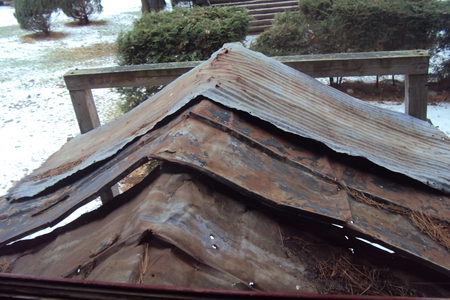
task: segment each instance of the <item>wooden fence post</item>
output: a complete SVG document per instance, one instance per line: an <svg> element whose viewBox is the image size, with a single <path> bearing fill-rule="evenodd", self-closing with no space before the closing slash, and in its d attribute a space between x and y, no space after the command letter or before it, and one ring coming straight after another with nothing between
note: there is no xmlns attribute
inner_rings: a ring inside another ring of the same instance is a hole
<svg viewBox="0 0 450 300"><path fill-rule="evenodd" d="M93 97L91 89L87 89L83 90L70 90L70 95L79 126L81 133L85 133L95 128L100 126L100 122L99 118Z"/></svg>
<svg viewBox="0 0 450 300"><path fill-rule="evenodd" d="M70 95L72 102L79 126L81 133L83 134L101 125L93 97L91 89L87 89L83 90L70 90ZM109 189L101 193L100 197L103 204L104 204L119 194L119 189L117 184Z"/></svg>
<svg viewBox="0 0 450 300"><path fill-rule="evenodd" d="M428 92L427 88L428 74L422 74L418 75L405 75L405 113L412 116L427 121L427 102Z"/></svg>

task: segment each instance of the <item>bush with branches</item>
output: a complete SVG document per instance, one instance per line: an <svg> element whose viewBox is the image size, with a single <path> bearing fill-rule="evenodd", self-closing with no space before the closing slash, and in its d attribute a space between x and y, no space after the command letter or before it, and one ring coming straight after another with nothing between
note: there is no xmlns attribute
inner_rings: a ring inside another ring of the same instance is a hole
<svg viewBox="0 0 450 300"><path fill-rule="evenodd" d="M84 25L89 23L91 19L89 19L92 15L101 13L103 9L101 4L101 0L59 0L61 9L65 15L79 22L80 25Z"/></svg>
<svg viewBox="0 0 450 300"><path fill-rule="evenodd" d="M52 14L58 10L59 4L59 0L15 0L14 5L15 9L14 16L17 20L21 28L26 30L39 32L40 31L47 35L51 34L50 33L51 23L51 18Z"/></svg>
<svg viewBox="0 0 450 300"><path fill-rule="evenodd" d="M252 46L252 49L271 55L354 52L417 49L429 49L434 47L441 32L447 30L450 17L450 6L447 1L429 0L380 0L376 1L366 0L299 0L299 11L289 12L279 15L275 19L273 27L260 35Z"/></svg>
<svg viewBox="0 0 450 300"><path fill-rule="evenodd" d="M169 62L192 61L204 60L210 57L212 53L221 48L224 43L233 42L241 42L245 40L249 27L250 18L247 10L234 7L196 7L192 8L177 8L172 11L154 12L145 14L139 19L135 21L132 30L120 33L117 40L118 52L118 60L120 65L134 65ZM162 87L147 87L145 88L118 88L119 92L125 100L122 109L124 113L148 98Z"/></svg>
<svg viewBox="0 0 450 300"><path fill-rule="evenodd" d="M450 44L449 34L450 30L450 2L434 0L299 0L299 11L287 12L276 16L273 27L261 34L251 46L251 49L270 55L316 54L354 52L428 49L432 55L449 48ZM437 70L449 70L446 68L437 68Z"/></svg>

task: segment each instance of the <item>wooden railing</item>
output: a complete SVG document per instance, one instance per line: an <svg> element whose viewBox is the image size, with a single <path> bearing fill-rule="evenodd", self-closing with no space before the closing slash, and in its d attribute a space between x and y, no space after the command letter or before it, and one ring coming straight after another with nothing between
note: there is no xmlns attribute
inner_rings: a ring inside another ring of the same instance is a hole
<svg viewBox="0 0 450 300"><path fill-rule="evenodd" d="M390 75L405 75L405 113L426 121L427 109L427 82L429 63L429 54L423 50L413 50L411 51L399 51L310 55L273 57L275 59L289 66L313 77L334 77L357 76ZM64 75L64 79L68 88L81 132L85 133L99 126L100 122L94 101L91 89L101 88L164 85L169 83L201 63L202 62L180 62L178 63L170 63L90 69L76 70L71 70Z"/></svg>

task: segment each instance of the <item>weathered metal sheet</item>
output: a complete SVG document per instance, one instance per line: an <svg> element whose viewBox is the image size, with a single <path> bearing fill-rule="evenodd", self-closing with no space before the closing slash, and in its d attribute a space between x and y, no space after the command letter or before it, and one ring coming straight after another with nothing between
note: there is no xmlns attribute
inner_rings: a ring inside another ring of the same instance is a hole
<svg viewBox="0 0 450 300"><path fill-rule="evenodd" d="M372 238L378 242L382 242L404 255L421 257L424 261L422 263L441 271L443 267L448 275L450 275L450 253L446 248L438 244L430 238L422 233L419 229L412 225L411 221L402 215L395 214L351 200L350 204L352 211L353 221L346 225L349 228L358 231Z"/></svg>
<svg viewBox="0 0 450 300"><path fill-rule="evenodd" d="M250 114L270 123L283 131L318 141L338 152L364 157L378 165L420 181L434 188L450 192L450 145L449 138L428 123L403 114L388 111L357 100L317 81L274 60L236 45L230 44L218 51L208 60L170 84L162 91L128 114L85 135L77 137L65 145L57 154L52 156L38 169L19 183L7 196L10 200L37 196L64 179L67 184L73 181L74 174L90 168L93 164L107 160L135 139L149 131L165 118L175 113L197 96L202 95L218 103Z"/></svg>
<svg viewBox="0 0 450 300"><path fill-rule="evenodd" d="M286 255L282 247L282 237L277 223L258 211L247 207L245 203L230 198L213 190L188 173L173 173L165 171L154 180L150 182L135 196L123 194L121 201L101 206L94 220L65 232L39 250L15 257L11 272L19 274L129 283L238 290L298 292L317 293L315 286L306 276L305 265ZM118 208L112 211L111 204Z"/></svg>
<svg viewBox="0 0 450 300"><path fill-rule="evenodd" d="M225 289L231 290L312 293L317 293L318 284L305 256L307 252L298 255L287 243L287 238L302 236L303 226L291 226L276 218L271 218L249 205L248 199L235 193L236 199L217 191L215 182L211 184L207 177L178 165L174 165L154 172L138 186L64 228L44 242L35 243L34 247L2 256L2 261L10 263L11 272L16 274L69 279L166 286ZM324 239L319 239L313 256L332 247L337 250L332 243L326 245ZM385 228L381 234L385 236L405 234L408 228L397 233ZM355 227L360 221L364 224L364 217L355 219ZM406 235L416 236L417 232L413 230ZM259 203L256 207L264 206Z"/></svg>
<svg viewBox="0 0 450 300"><path fill-rule="evenodd" d="M217 79L215 88L204 91L202 95L226 106L241 110L268 122L287 132L322 142L337 152L364 157L378 165L418 180L434 188L450 192L450 138L428 123L404 114L384 110L349 96L328 86L319 83L314 79L281 64L277 64L259 53L244 51L234 46L232 48L222 49L214 58L209 65L205 65L201 73L205 76L212 74Z"/></svg>
<svg viewBox="0 0 450 300"><path fill-rule="evenodd" d="M258 127L237 116L237 114L221 106L202 102L193 109L192 115L217 127L221 127L226 131L242 140L246 140L256 148L263 148L264 153L269 153L277 158L290 164L294 164L299 168L307 170L317 176L338 184L344 184L361 193L416 211L420 211L435 217L450 221L450 197L444 193L434 190L398 174L394 174L382 168L367 163L363 164L359 161L352 161L345 157L336 155L321 148L316 144L304 140L296 142L292 136L282 138L280 132L269 132Z"/></svg>
<svg viewBox="0 0 450 300"><path fill-rule="evenodd" d="M377 171L361 170L330 155L332 151L318 148L307 139L299 138L291 140L292 136L282 137L281 131L275 128L271 130L260 128L257 123L242 119L237 111L203 100L167 124L146 134L128 146L112 159L88 174L81 174L74 183L62 186L53 193L32 199L10 202L2 202L0 216L0 246L39 229L55 223L81 205L94 198L103 190L114 184L150 157L175 163L193 168L216 179L231 188L254 199L255 203L329 222L345 224L350 228L394 249L407 253L414 258L443 272L450 272L450 252L410 225L403 217L352 201L341 183L355 190L362 190L366 194L414 210L424 211L439 217L449 216L448 197L429 188L412 187L402 182L386 182L378 177ZM160 218L158 209L154 217ZM422 246L429 250L421 252ZM410 202L406 201L408 196L412 197ZM386 224L380 231L380 224Z"/></svg>
<svg viewBox="0 0 450 300"><path fill-rule="evenodd" d="M189 117L193 113L189 110L166 126L145 135L104 165L86 176L82 176L71 185L63 186L55 192L29 201L19 201L7 202L3 197L0 208L0 246L56 223L78 207L95 198L105 189L111 186L150 157L175 161L198 168L227 183L232 184L243 192L263 199L268 205L300 210L340 222L346 222L350 217L346 191L340 190L340 183L325 180L299 165L295 167L284 161L267 155L263 149L258 149L247 143L227 134L214 126ZM201 107L213 110L218 107L205 100ZM293 150L298 157L305 154Z"/></svg>

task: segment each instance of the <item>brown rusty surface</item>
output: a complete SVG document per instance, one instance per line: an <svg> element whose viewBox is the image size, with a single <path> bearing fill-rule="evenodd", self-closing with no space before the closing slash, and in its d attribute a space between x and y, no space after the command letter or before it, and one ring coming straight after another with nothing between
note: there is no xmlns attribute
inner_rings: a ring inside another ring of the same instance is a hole
<svg viewBox="0 0 450 300"><path fill-rule="evenodd" d="M339 183L328 181L304 169L290 165L285 160L269 156L259 149L255 148L217 128L189 117L189 111L163 128L149 133L129 146L113 159L100 168L68 186L64 186L52 194L30 200L8 202L1 197L0 216L0 246L55 223L78 207L97 197L102 190L112 185L150 157L180 162L207 172L227 183L235 185L244 193L260 197L269 205L295 209L333 219L337 222L344 222L350 218L346 192L339 188ZM203 105L214 107L210 102L206 101ZM297 152L299 156L304 154Z"/></svg>
<svg viewBox="0 0 450 300"><path fill-rule="evenodd" d="M379 243L384 243L396 251L400 251L402 255L410 255L420 257L424 260L421 263L445 272L450 276L450 252L427 236L422 233L419 229L412 225L411 221L403 216L394 214L351 200L350 205L352 212L353 221L347 224L348 228L355 230L373 239Z"/></svg>
<svg viewBox="0 0 450 300"><path fill-rule="evenodd" d="M228 132L233 136L237 136L240 140L244 140L253 147L262 149L263 153L269 153L273 157L311 173L320 178L339 184L343 183L351 188L371 196L417 211L425 212L433 216L450 221L450 197L443 193L423 186L418 183L369 164L358 165L359 162L349 164L341 160L343 156L331 156L322 150L318 149L317 145L308 145L308 141L304 140L297 142L293 141L293 137L282 138L276 135L281 132L268 132L247 121L228 109L216 104L204 101L193 109L192 116Z"/></svg>
<svg viewBox="0 0 450 300"><path fill-rule="evenodd" d="M430 189L407 185L408 181L393 181L381 180L375 166L362 170L345 160L337 161L341 156L333 156L331 151L317 148L310 140L289 136L283 137L277 129L264 129L254 119L244 120L237 111L228 109L204 99L164 126L145 134L109 161L92 172L79 177L74 183L64 186L52 193L36 198L9 202L2 198L0 217L0 245L4 245L28 234L55 223L83 204L91 200L151 157L190 167L219 181L234 190L251 198L262 205L326 222L340 223L381 243L410 256L445 273L450 271L450 253L416 229L403 217L355 202L342 186L343 181L349 188L363 191L368 195L414 210L422 210L438 216L444 216L448 219L448 197ZM122 240L133 237L132 233L115 232L102 242L107 248L122 245L116 240L120 234ZM94 254L103 255L105 249L100 246L91 250ZM163 212L158 209L153 213L156 219ZM134 217L124 216L128 222L134 222ZM83 265L83 270L89 270L93 265ZM116 260L122 259L117 255Z"/></svg>
<svg viewBox="0 0 450 300"><path fill-rule="evenodd" d="M14 187L7 196L10 201L46 193L63 180L67 184L73 183L79 172L88 172L93 165L106 162L119 152L128 144L155 127L158 123L177 112L192 100L201 95L225 106L245 112L269 123L286 132L315 140L326 145L337 152L364 157L378 165L422 182L434 188L450 192L450 142L448 137L428 123L403 114L385 110L357 100L317 81L274 60L240 46L229 44L217 52L208 60L170 84L166 88L131 112L118 119L81 136L76 137L50 158L37 170ZM74 165L71 169L60 168ZM46 177L48 173L56 176Z"/></svg>
<svg viewBox="0 0 450 300"><path fill-rule="evenodd" d="M238 290L259 290L316 293L315 285L307 278L304 265L286 255L282 247L282 237L277 223L259 212L206 186L189 174L183 173L178 174L164 173L151 182L138 194L133 197L129 196L114 205L119 207L113 211L107 205L100 208L97 217L86 225L75 228L61 234L55 239L37 251L32 251L16 258L12 266L12 273L56 277L130 283Z"/></svg>
<svg viewBox="0 0 450 300"><path fill-rule="evenodd" d="M314 272L314 258L325 255L325 260L345 249L326 242L326 227L312 220L296 221L295 226L287 224L282 218L272 218L255 208L265 206L256 203L250 206L249 199L238 194L230 195L219 192L216 183L200 173L193 172L178 165L162 166L138 185L95 211L60 229L56 233L9 254L0 254L1 261L8 263L13 274L70 279L184 288L202 288L226 290L313 293L321 292L322 287ZM403 234L414 236L417 232L408 233L406 226L405 231L393 232L385 228L381 229L383 237L399 236ZM304 229L317 227L318 237L305 235ZM357 213L353 226L357 227L366 215ZM301 246L293 248L292 240L300 241ZM414 271L408 280L417 280ZM359 210L353 203L352 209Z"/></svg>
<svg viewBox="0 0 450 300"><path fill-rule="evenodd" d="M332 253L337 255L343 249L325 241L326 233L319 229L316 238L305 234L305 227L320 227L319 223L312 221L296 222L295 226L287 224L283 219L270 217L257 209L262 204L250 205L249 199L238 194L227 194L219 192L216 184L201 173L193 172L179 165L174 165L167 167L163 165L138 185L95 211L62 228L56 233L20 251L0 256L2 262L9 262L12 274L95 281L136 284L229 290L307 293L318 293L322 289L312 267L316 263L313 258ZM362 215L353 222L355 227L366 216ZM302 246L296 247L289 241L300 240ZM398 236L406 233L406 227L404 231L390 234ZM389 229L383 229L382 235L388 236ZM309 251L300 251L306 247Z"/></svg>

